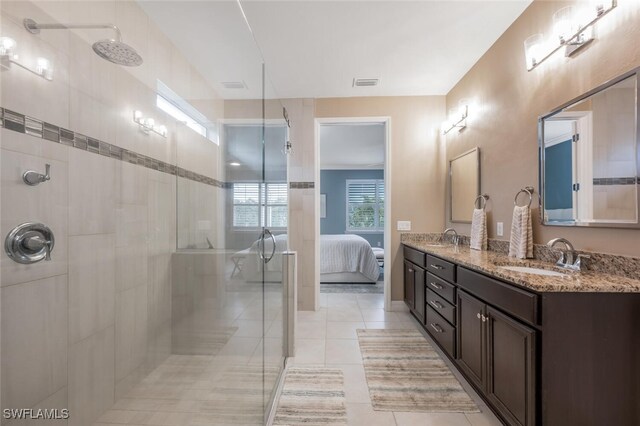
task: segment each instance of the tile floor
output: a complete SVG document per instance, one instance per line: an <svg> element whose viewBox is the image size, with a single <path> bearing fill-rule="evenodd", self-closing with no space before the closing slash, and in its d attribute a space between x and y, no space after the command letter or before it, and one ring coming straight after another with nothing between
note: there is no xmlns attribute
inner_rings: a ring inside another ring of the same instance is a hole
<svg viewBox="0 0 640 426"><path fill-rule="evenodd" d="M303 311L298 313L298 324L296 344L296 357L291 361L295 364L322 365L341 369L344 373L348 420L349 426L394 426L410 426L414 425L427 426L479 426L500 425L500 423L483 402L460 375L452 369L464 387L479 405L481 413L475 414L449 413L417 413L374 411L370 399L356 333L357 328L379 329L384 328L412 328L421 329L417 321L407 312L384 312L383 307L383 294L321 294L321 309L315 312ZM442 355L443 359L450 365L446 358Z"/></svg>

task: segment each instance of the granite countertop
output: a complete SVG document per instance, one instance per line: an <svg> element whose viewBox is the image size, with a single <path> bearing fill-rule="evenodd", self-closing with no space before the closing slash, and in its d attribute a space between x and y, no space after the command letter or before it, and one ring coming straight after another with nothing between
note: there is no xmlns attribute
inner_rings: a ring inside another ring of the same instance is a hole
<svg viewBox="0 0 640 426"><path fill-rule="evenodd" d="M640 280L606 273L590 271L571 271L556 267L551 263L533 259L524 260L511 258L501 252L472 250L467 246L438 246L431 242L404 241L403 244L450 261L474 271L481 272L538 292L567 292L640 293ZM499 266L517 266L538 268L560 272L566 274L563 276L547 276L510 271Z"/></svg>

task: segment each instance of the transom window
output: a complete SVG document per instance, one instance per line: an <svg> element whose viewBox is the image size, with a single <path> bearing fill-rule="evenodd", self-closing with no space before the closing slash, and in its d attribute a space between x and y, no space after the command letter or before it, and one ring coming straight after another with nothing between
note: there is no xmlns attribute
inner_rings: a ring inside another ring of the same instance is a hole
<svg viewBox="0 0 640 426"><path fill-rule="evenodd" d="M347 210L346 215L346 228L347 232L384 232L384 180L377 179L373 180L356 179L358 180L346 180L346 206Z"/></svg>
<svg viewBox="0 0 640 426"><path fill-rule="evenodd" d="M233 183L233 226L239 228L257 228L265 226L272 229L287 228L288 212L288 203L287 205L288 192L286 183Z"/></svg>

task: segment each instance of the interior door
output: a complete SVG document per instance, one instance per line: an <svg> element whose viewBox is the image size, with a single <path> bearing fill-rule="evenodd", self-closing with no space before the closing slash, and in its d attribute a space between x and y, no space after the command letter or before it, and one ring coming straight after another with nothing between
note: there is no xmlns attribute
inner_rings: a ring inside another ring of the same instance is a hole
<svg viewBox="0 0 640 426"><path fill-rule="evenodd" d="M485 388L486 376L485 343L485 329L483 319L486 318L486 308L483 302L468 294L461 290L457 291L458 323L458 363L460 367L476 385L483 389Z"/></svg>

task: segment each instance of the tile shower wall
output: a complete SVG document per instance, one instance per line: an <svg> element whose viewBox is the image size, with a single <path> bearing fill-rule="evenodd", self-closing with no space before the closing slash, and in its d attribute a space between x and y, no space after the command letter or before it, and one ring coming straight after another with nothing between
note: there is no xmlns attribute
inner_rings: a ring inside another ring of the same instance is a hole
<svg viewBox="0 0 640 426"><path fill-rule="evenodd" d="M1 129L1 215L0 234L4 237L14 226L30 220L45 223L55 231L56 242L51 261L22 266L1 253L1 290L2 408L70 408L71 419L54 423L85 426L93 422L122 395L171 353L171 256L176 247L177 234L184 235L186 245L202 236L190 231L203 221L215 222L216 198L222 189L204 183L6 129ZM21 59L26 62L42 55L52 61L55 79L49 82L15 66L1 71L1 106L213 179L219 179L218 147L155 109L156 79L160 79L213 120L222 116L223 102L133 1L85 2L1 2L2 35L16 39ZM112 22L119 26L128 41L145 58L144 66L130 69L113 65L95 56L89 43L104 37L94 32L51 31L31 36L20 23L25 16L43 22ZM213 208L181 219L176 229L176 180L186 194ZM134 108L151 113L156 121L168 126L169 137L141 133L131 119ZM44 170L45 163L51 164L51 181L30 188L20 180L24 170Z"/></svg>

